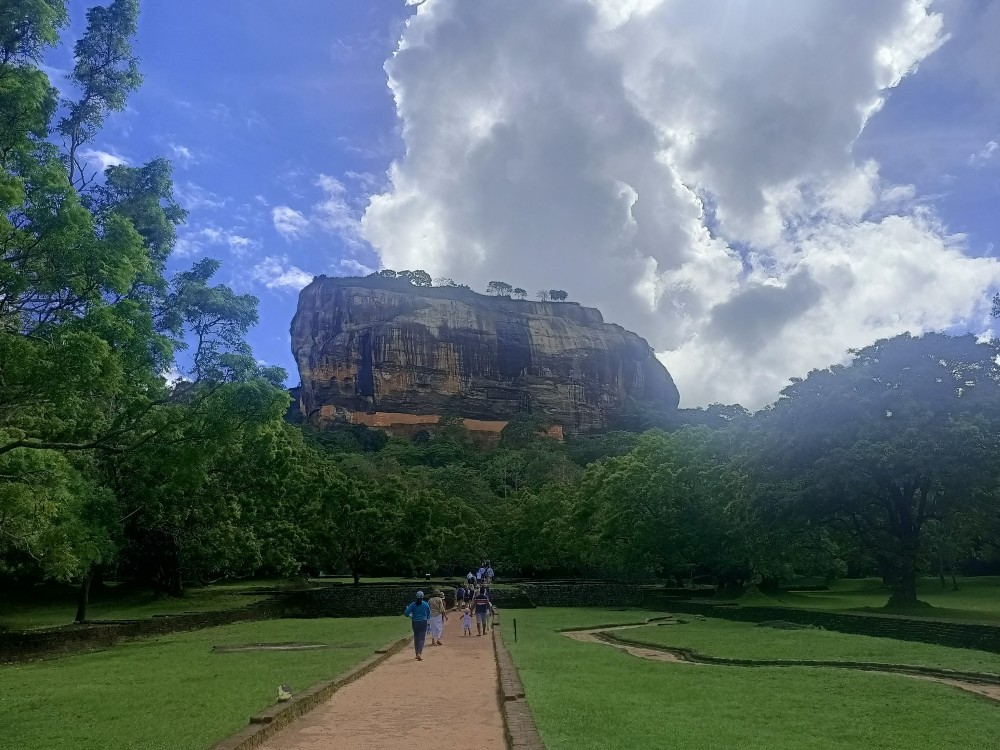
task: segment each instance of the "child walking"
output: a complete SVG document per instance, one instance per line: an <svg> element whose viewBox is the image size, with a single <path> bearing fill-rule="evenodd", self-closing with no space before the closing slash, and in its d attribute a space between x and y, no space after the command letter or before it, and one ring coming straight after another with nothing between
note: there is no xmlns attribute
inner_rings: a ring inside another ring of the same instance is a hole
<svg viewBox="0 0 1000 750"><path fill-rule="evenodd" d="M463 630L463 635L467 635L471 636L471 627L472 623L471 614L469 608L465 608L463 612L462 620Z"/></svg>

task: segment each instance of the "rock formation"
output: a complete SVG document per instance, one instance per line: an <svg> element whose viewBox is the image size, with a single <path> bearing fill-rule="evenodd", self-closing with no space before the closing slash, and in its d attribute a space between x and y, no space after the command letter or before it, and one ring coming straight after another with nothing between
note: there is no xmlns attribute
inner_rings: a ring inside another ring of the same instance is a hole
<svg viewBox="0 0 1000 750"><path fill-rule="evenodd" d="M547 424L572 432L601 431L612 425L629 399L665 410L676 409L679 398L676 386L645 340L617 325L604 323L600 311L573 303L540 303L484 296L460 287L417 287L399 279L319 277L302 290L291 330L292 348L301 377L299 404L304 420L322 427L337 422L358 423L404 433L436 422L440 415L460 415L471 430L496 433L515 415L526 413L542 418Z"/></svg>

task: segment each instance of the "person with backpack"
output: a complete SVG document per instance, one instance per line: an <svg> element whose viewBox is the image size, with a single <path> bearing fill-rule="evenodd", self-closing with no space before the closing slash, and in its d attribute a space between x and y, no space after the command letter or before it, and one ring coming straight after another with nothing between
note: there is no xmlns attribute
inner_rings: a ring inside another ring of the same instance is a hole
<svg viewBox="0 0 1000 750"><path fill-rule="evenodd" d="M428 604L424 599L424 591L417 591L413 602L409 604L404 612L404 616L410 617L413 631L416 660L421 661L431 612Z"/></svg>

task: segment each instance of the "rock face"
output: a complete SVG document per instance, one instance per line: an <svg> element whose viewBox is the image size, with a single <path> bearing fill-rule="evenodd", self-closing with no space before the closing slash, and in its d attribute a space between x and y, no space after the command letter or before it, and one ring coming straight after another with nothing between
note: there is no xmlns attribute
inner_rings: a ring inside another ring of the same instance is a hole
<svg viewBox="0 0 1000 750"><path fill-rule="evenodd" d="M676 409L679 398L674 383L645 340L619 326L605 323L599 311L572 303L540 303L479 295L464 288L446 287L422 288L397 279L319 277L302 290L291 330L292 349L301 375L300 408L305 420L322 427L334 422L360 423L403 432L436 422L440 414L460 415L471 430L496 433L515 415L529 413L571 433L607 430L628 399L655 404L658 409Z"/></svg>

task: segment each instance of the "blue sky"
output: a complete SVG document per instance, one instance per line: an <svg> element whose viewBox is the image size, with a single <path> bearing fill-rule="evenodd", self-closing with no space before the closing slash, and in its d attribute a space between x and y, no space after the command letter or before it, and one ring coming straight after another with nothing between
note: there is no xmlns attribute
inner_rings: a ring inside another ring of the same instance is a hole
<svg viewBox="0 0 1000 750"><path fill-rule="evenodd" d="M122 114L113 116L90 150L94 166L121 158L135 165L160 155L173 159L178 198L191 212L170 266L177 271L206 254L224 261L220 280L260 298L261 323L249 337L258 357L297 376L287 337L299 289L314 273L343 274L381 267L419 267L481 287L495 277L529 288L559 288L647 338L677 378L685 405L738 401L754 407L772 399L788 378L845 358L848 349L906 330L986 330L988 301L1000 278L994 245L1000 233L1000 64L992 47L1000 31L1000 4L979 0L820 0L791 9L780 0L728 0L701 11L667 0L429 1L416 8L397 0L304 0L283 4L235 0L146 0L135 46L146 81ZM87 3L73 0L67 42L82 31ZM66 46L47 60L54 82L70 64Z"/></svg>
<svg viewBox="0 0 1000 750"><path fill-rule="evenodd" d="M206 255L223 260L219 280L259 297L261 323L250 338L258 358L287 367L291 384L298 381L287 336L299 289L292 278L282 285L281 273L290 268L308 268L311 273L335 273L341 255L378 268L377 256L368 246L345 247L340 234L319 229L288 239L276 230L272 218L273 207L293 203L311 206L329 197L316 183L321 174L334 176L352 191L344 199L362 209L365 192L382 179L393 155L401 149L392 101L382 64L393 49L408 11L403 2L297 2L294 12L277 12L274 4L236 0L144 2L135 46L145 80L143 86L131 96L127 112L113 115L92 148L94 163L114 155L135 165L161 155L173 160L178 197L191 213L170 267L173 272ZM83 31L88 2L72 2L69 40ZM62 71L70 67L69 48L52 53L47 64ZM254 268L270 257L280 263L280 271L272 264L254 273Z"/></svg>

